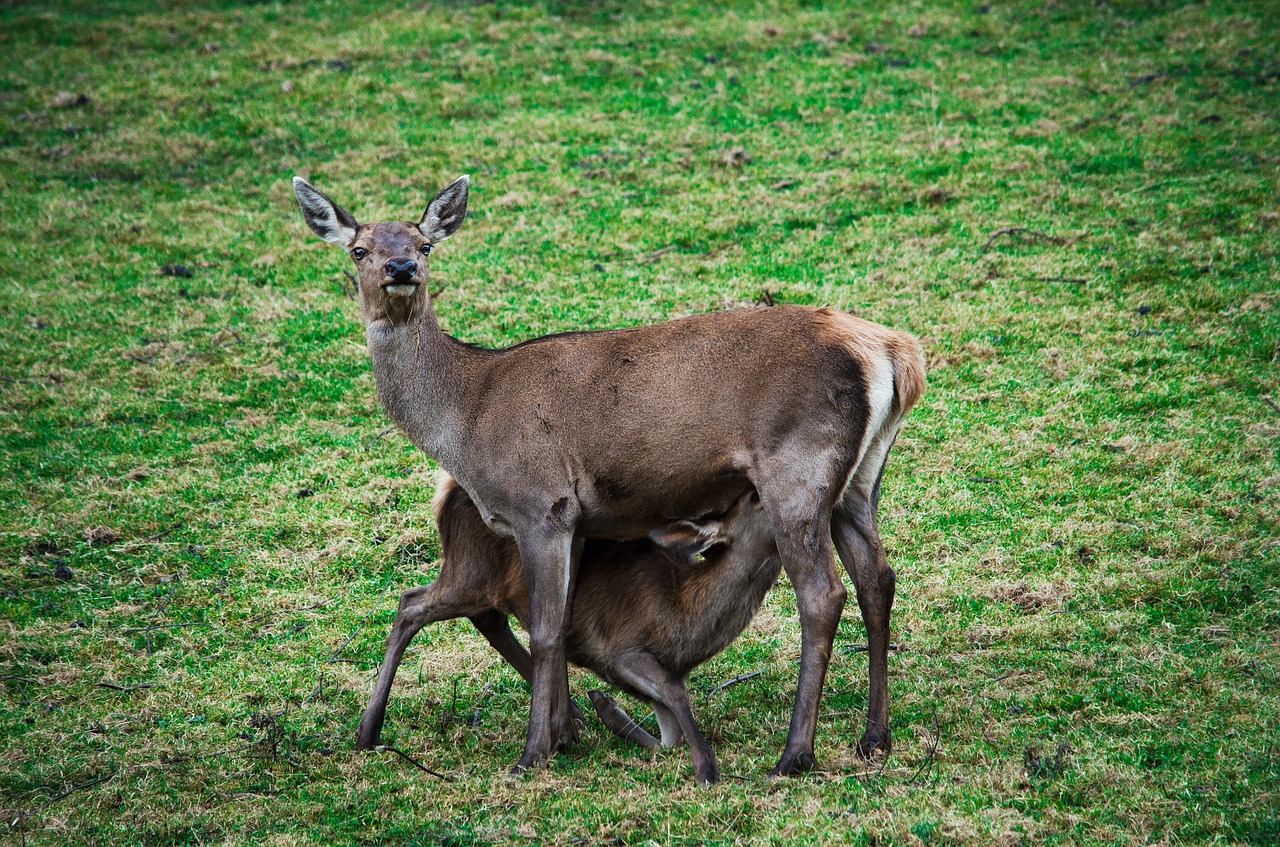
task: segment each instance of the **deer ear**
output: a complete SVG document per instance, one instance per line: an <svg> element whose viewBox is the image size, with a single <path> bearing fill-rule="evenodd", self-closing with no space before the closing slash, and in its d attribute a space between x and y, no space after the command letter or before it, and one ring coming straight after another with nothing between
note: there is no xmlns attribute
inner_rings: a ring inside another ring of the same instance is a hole
<svg viewBox="0 0 1280 847"><path fill-rule="evenodd" d="M649 538L658 545L669 549L683 556L694 557L724 539L720 533L720 526L713 520L704 525L695 524L688 521L679 521L649 533Z"/></svg>
<svg viewBox="0 0 1280 847"><path fill-rule="evenodd" d="M321 238L347 249L354 240L359 226L356 220L327 196L300 177L295 176L292 183L305 220L310 229Z"/></svg>
<svg viewBox="0 0 1280 847"><path fill-rule="evenodd" d="M469 175L463 175L441 190L431 201L418 225L421 232L428 242L434 244L447 239L458 231L466 218L469 192Z"/></svg>

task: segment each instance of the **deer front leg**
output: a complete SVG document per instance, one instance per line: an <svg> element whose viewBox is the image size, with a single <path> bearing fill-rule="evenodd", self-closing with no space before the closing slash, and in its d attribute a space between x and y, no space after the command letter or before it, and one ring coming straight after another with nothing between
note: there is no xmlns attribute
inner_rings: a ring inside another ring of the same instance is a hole
<svg viewBox="0 0 1280 847"><path fill-rule="evenodd" d="M598 716L607 729L623 740L632 742L645 749L658 750L663 745L624 711L612 697L600 691L590 690L588 695Z"/></svg>
<svg viewBox="0 0 1280 847"><path fill-rule="evenodd" d="M518 775L528 769L545 764L552 755L577 740L577 728L569 695L564 637L568 622L568 607L583 542L574 538L571 531L554 531L539 528L529 532L516 532L530 599L529 629L533 671L528 734L524 753L512 771L512 775Z"/></svg>
<svg viewBox="0 0 1280 847"><path fill-rule="evenodd" d="M637 691L668 710L678 721L679 727L689 744L695 778L702 785L719 782L718 764L713 750L701 733L692 714L684 681L667 670L651 653L639 652L621 656L614 661L612 670L619 678Z"/></svg>

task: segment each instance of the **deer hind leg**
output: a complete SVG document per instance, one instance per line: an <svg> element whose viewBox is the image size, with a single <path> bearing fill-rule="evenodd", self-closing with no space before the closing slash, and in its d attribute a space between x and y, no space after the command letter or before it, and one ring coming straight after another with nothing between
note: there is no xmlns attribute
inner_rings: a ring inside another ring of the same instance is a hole
<svg viewBox="0 0 1280 847"><path fill-rule="evenodd" d="M419 631L429 623L465 616L468 610L451 599L447 588L437 581L428 586L408 590L402 595L398 612L387 639L385 655L372 696L358 727L356 750L368 750L378 745L390 691L397 671L408 645Z"/></svg>
<svg viewBox="0 0 1280 847"><path fill-rule="evenodd" d="M894 597L896 578L888 563L878 531L876 517L883 469L896 432L895 428L873 442L833 514L832 536L843 564L853 581L868 640L869 673L868 717L866 730L858 745L858 754L868 758L878 752L888 753L891 749L888 702L887 675L891 609Z"/></svg>
<svg viewBox="0 0 1280 847"><path fill-rule="evenodd" d="M778 473L754 481L772 525L781 560L795 591L801 627L801 663L794 706L785 749L770 777L792 775L811 770L815 763L814 745L819 704L837 627L848 594L839 576L830 542L832 503L836 485L824 485L813 481L834 476L798 461L791 470L805 474Z"/></svg>
<svg viewBox="0 0 1280 847"><path fill-rule="evenodd" d="M711 784L719 781L719 771L714 752L701 733L692 714L684 680L670 672L651 654L644 652L625 654L613 663L611 670L622 683L669 711L674 715L684 736L689 742L695 777L700 784Z"/></svg>

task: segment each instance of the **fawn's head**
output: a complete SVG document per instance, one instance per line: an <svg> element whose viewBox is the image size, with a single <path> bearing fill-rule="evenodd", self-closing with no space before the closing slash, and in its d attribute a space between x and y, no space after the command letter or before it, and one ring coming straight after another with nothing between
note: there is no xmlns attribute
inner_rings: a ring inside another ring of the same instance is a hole
<svg viewBox="0 0 1280 847"><path fill-rule="evenodd" d="M293 185L306 223L319 237L348 251L356 266L357 294L365 323L383 319L393 324L405 323L414 315L431 308L428 290L428 258L434 246L456 233L465 220L469 190L469 176L462 176L435 195L418 223L390 222L362 224L327 196L300 177L294 177Z"/></svg>
<svg viewBox="0 0 1280 847"><path fill-rule="evenodd" d="M649 539L671 551L691 558L699 556L708 561L718 562L726 553L764 560L777 551L771 526L755 489L749 489L723 514L703 517L696 520L681 520L651 532Z"/></svg>
<svg viewBox="0 0 1280 847"><path fill-rule="evenodd" d="M731 549L767 556L773 553L775 545L771 524L763 509L759 495L754 489L750 489L739 498L735 503L718 521L718 536Z"/></svg>

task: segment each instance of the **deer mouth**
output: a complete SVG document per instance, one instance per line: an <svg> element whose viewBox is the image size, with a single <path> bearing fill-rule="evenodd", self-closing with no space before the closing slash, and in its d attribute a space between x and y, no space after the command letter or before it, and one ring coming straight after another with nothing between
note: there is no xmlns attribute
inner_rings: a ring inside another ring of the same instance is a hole
<svg viewBox="0 0 1280 847"><path fill-rule="evenodd" d="M406 282L390 281L382 285L383 291L393 296L407 297L415 294L419 287L419 283L415 282Z"/></svg>

